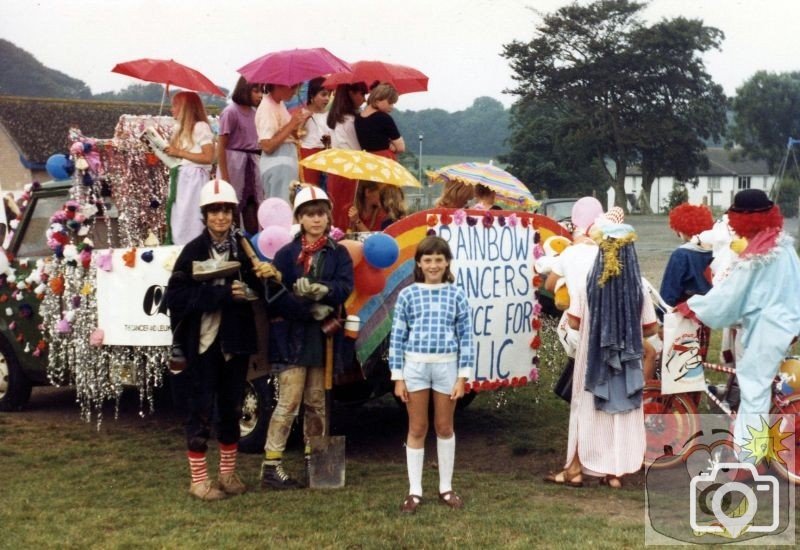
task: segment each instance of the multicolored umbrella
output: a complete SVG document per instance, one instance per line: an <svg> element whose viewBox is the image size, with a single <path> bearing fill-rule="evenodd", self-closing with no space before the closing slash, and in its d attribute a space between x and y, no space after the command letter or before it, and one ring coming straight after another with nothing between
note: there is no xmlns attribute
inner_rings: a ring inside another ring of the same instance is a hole
<svg viewBox="0 0 800 550"><path fill-rule="evenodd" d="M334 148L321 151L307 157L300 161L301 165L307 168L329 173L350 179L380 182L401 187L422 187L421 183L403 166L394 160L363 151L339 149Z"/></svg>
<svg viewBox="0 0 800 550"><path fill-rule="evenodd" d="M467 162L447 166L435 171L427 171L426 173L432 183L445 183L449 181L457 181L469 185L483 184L496 192L499 203L517 208L535 208L538 204L531 191L518 179L506 171L492 164L473 162Z"/></svg>
<svg viewBox="0 0 800 550"><path fill-rule="evenodd" d="M273 84L291 86L313 78L340 72L348 72L352 69L348 63L330 53L326 48L308 48L287 50L269 53L245 65L237 70L248 82Z"/></svg>
<svg viewBox="0 0 800 550"><path fill-rule="evenodd" d="M359 61L352 64L352 71L330 75L324 82L325 88L333 89L339 85L363 82L369 87L375 82L391 84L400 94L424 91L428 90L428 77L420 71L411 67L378 61Z"/></svg>

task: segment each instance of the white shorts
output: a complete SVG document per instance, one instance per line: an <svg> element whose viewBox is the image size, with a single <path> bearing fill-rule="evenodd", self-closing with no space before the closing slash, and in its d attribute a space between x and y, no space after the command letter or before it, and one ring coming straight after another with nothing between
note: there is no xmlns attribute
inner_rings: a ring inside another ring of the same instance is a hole
<svg viewBox="0 0 800 550"><path fill-rule="evenodd" d="M456 382L458 369L457 361L429 363L406 360L403 369L403 375L406 385L407 391L411 392L430 389L446 395L450 395Z"/></svg>

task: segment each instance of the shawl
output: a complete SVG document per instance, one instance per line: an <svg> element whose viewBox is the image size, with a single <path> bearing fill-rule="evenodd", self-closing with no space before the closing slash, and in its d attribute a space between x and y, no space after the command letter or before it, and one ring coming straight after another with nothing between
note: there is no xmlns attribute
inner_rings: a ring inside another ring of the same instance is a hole
<svg viewBox="0 0 800 550"><path fill-rule="evenodd" d="M642 365L641 361L643 353L641 314L643 299L641 278L636 251L633 242L636 234L630 233L622 238L605 238L599 244L601 249L587 280L587 299L590 324L585 388L594 395L595 408L610 414L625 412L641 407L643 382Z"/></svg>

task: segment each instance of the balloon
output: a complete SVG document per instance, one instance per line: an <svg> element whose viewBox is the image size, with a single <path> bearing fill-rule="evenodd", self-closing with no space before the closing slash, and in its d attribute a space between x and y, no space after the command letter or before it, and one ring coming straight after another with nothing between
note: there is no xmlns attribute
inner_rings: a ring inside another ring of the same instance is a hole
<svg viewBox="0 0 800 550"><path fill-rule="evenodd" d="M287 229L292 225L293 219L293 213L291 208L287 201L277 197L270 197L263 201L258 208L257 216L259 223L262 228L273 226L279 226Z"/></svg>
<svg viewBox="0 0 800 550"><path fill-rule="evenodd" d="M348 239L344 239L340 241L339 240L339 244L345 247L348 251L353 263L354 267L358 265L363 258L364 254L364 246L362 242L354 240Z"/></svg>
<svg viewBox="0 0 800 550"><path fill-rule="evenodd" d="M390 267L397 259L399 255L399 248L395 239L387 234L381 233L375 233L367 238L364 243L364 257L368 263L374 267L382 269Z"/></svg>
<svg viewBox="0 0 800 550"><path fill-rule="evenodd" d="M46 170L51 177L57 180L61 180L68 179L74 171L74 164L65 154L54 154L47 159L46 164Z"/></svg>
<svg viewBox="0 0 800 550"><path fill-rule="evenodd" d="M260 232L259 232L250 237L250 242L256 255L257 255L258 259L263 261L267 259L262 253L259 246L258 241L259 235L260 237Z"/></svg>
<svg viewBox="0 0 800 550"><path fill-rule="evenodd" d="M288 228L273 225L265 228L258 234L257 244L259 249L267 259L273 259L280 248L289 243L291 239Z"/></svg>
<svg viewBox="0 0 800 550"><path fill-rule="evenodd" d="M595 197L583 197L574 204L572 210L571 221L575 226L584 230L588 229L594 222L597 217L603 214L602 204Z"/></svg>
<svg viewBox="0 0 800 550"><path fill-rule="evenodd" d="M361 294L370 296L377 294L382 291L386 283L386 279L381 269L376 268L366 262L361 262L359 266L354 269L354 277L355 289Z"/></svg>

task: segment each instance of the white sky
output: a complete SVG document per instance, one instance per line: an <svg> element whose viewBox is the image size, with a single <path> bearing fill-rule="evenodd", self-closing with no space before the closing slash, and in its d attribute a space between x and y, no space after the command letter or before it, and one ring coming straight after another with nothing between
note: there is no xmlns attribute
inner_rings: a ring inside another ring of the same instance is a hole
<svg viewBox="0 0 800 550"><path fill-rule="evenodd" d="M429 91L402 96L397 108L416 110L435 107L451 111L467 108L477 96L491 96L510 106L514 98L501 92L514 84L507 61L499 55L504 44L514 40L530 41L539 18L529 7L548 13L569 2L562 0L74 0L0 0L0 36L33 54L43 64L86 82L94 93L121 89L136 80L109 72L116 63L144 57L171 58L198 69L216 83L231 89L238 76L236 69L267 52L285 49L323 46L344 60L376 59L413 66L430 76ZM729 95L757 70L784 71L798 70L800 63L795 31L800 17L800 0L653 0L645 13L648 22L681 15L701 19L725 32L722 50L706 56L707 69Z"/></svg>

